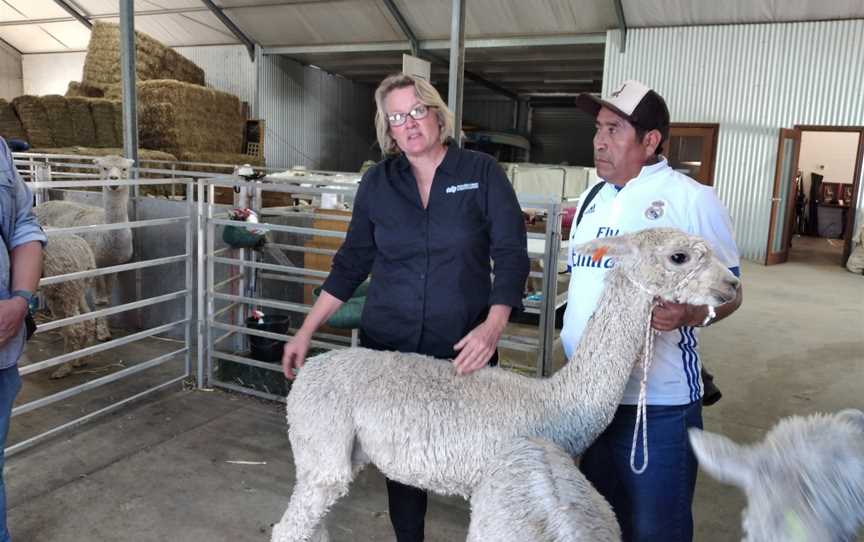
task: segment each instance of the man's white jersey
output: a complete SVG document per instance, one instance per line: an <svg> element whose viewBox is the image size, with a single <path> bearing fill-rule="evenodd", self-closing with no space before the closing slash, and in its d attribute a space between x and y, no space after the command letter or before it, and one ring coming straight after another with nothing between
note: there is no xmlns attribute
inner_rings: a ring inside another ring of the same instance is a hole
<svg viewBox="0 0 864 542"><path fill-rule="evenodd" d="M580 224L571 230L569 247L598 238L618 235L653 227L674 227L705 238L720 261L737 273L739 258L728 213L713 190L671 169L664 159L655 164L643 167L639 175L620 189L608 183L597 193L584 212ZM683 327L677 330L661 333L656 337L653 362L648 376L647 403L655 405L683 405L699 400L702 395L697 330L691 327ZM561 336L565 353L569 359L576 348L588 320L595 310L604 285L605 274L614 263L608 256L595 263L590 255L574 254L570 247L568 257L568 266L571 271L568 299ZM622 404L637 404L641 366L637 364L626 387ZM584 202L588 189L580 197Z"/></svg>

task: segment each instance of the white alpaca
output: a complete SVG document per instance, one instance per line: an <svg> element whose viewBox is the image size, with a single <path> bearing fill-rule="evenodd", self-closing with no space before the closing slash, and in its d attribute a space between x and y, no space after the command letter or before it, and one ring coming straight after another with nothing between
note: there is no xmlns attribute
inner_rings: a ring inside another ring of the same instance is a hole
<svg viewBox="0 0 864 542"><path fill-rule="evenodd" d="M620 528L612 508L583 475L575 464L572 456L561 447L542 439L520 437L509 443L489 465L471 497L471 519L467 542L621 542Z"/></svg>
<svg viewBox="0 0 864 542"><path fill-rule="evenodd" d="M690 440L701 467L718 480L738 486L746 493L748 505L743 514L744 540L752 542L851 541L864 524L864 412L851 409L831 415L818 414L805 417L795 416L782 420L768 432L763 442L753 445L738 445L724 436L690 429Z"/></svg>
<svg viewBox="0 0 864 542"><path fill-rule="evenodd" d="M88 271L96 268L94 256L87 241L75 235L52 235L43 251L43 260L42 277L48 277L83 271ZM86 298L86 291L90 288L91 278L83 278L40 287L45 302L55 319L76 316L90 311ZM64 341L64 354L87 346L94 334L94 326L92 320L64 326L61 331ZM50 378L62 378L71 373L72 369L86 363L85 359L79 358L62 365L53 372Z"/></svg>
<svg viewBox="0 0 864 542"><path fill-rule="evenodd" d="M105 186L103 190L103 207L99 207L68 201L48 201L35 207L34 211L39 222L44 226L58 228L125 222L129 221L128 212L129 186ZM132 259L133 249L131 227L111 230L78 234L90 244L98 268L107 267L127 263ZM134 161L114 155L97 159L96 163L100 169L100 178L108 180L128 179L128 170ZM109 307L116 279L116 272L96 277L94 299L97 309ZM111 339L110 329L105 318L99 318L96 325L97 337L101 342Z"/></svg>
<svg viewBox="0 0 864 542"><path fill-rule="evenodd" d="M346 492L356 472L370 461L390 479L436 492L469 497L481 480L483 470L508 442L519 436L540 436L564 448L570 455L579 455L611 421L636 360L640 357L655 296L671 301L717 305L735 298L738 280L714 257L704 240L673 229L652 229L621 237L600 239L578 246L580 253L613 256L617 263L607 276L607 287L571 361L550 379L527 378L498 368L486 368L466 376L457 375L451 363L420 355L359 349L332 351L311 359L302 369L287 399L287 417L297 479L288 508L273 532L274 542L309 541L328 508Z"/></svg>

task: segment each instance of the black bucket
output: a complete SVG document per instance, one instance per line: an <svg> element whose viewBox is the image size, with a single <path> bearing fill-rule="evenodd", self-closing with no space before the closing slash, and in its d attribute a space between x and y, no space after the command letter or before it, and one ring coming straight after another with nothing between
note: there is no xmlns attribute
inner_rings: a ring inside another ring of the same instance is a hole
<svg viewBox="0 0 864 542"><path fill-rule="evenodd" d="M253 359L264 362L277 363L281 361L285 341L262 337L253 335L249 335L251 355ZM265 315L261 320L251 317L246 319L246 326L251 329L283 334L287 333L288 326L290 320L288 316L280 315Z"/></svg>

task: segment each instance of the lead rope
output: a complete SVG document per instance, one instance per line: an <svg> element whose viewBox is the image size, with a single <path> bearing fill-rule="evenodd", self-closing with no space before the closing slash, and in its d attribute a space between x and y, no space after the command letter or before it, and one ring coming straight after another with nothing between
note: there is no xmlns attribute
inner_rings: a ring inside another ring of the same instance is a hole
<svg viewBox="0 0 864 542"><path fill-rule="evenodd" d="M636 416L630 456L630 467L632 472L636 474L642 474L647 469L648 463L647 411L647 383L648 375L653 359L654 336L660 333L652 329L652 316L654 307L658 305L656 298L652 303L646 327L644 353L642 361L643 373L640 383L640 389L636 407ZM643 460L641 467L637 469L635 465L635 457L640 421L642 422Z"/></svg>

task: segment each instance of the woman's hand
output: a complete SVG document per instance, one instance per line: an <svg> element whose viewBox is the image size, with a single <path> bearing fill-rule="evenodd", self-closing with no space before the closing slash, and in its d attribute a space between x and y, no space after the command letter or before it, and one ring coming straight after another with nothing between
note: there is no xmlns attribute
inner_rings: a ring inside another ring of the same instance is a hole
<svg viewBox="0 0 864 542"><path fill-rule="evenodd" d="M282 361L283 373L287 379L292 380L296 377L294 370L299 370L304 365L306 356L311 340L311 336L302 331L298 331L294 338L284 346Z"/></svg>
<svg viewBox="0 0 864 542"><path fill-rule="evenodd" d="M490 309L489 314L485 321L473 329L454 346L454 350L459 353L453 363L458 374L468 374L485 366L496 350L499 339L508 321L511 307L503 305L493 305Z"/></svg>

